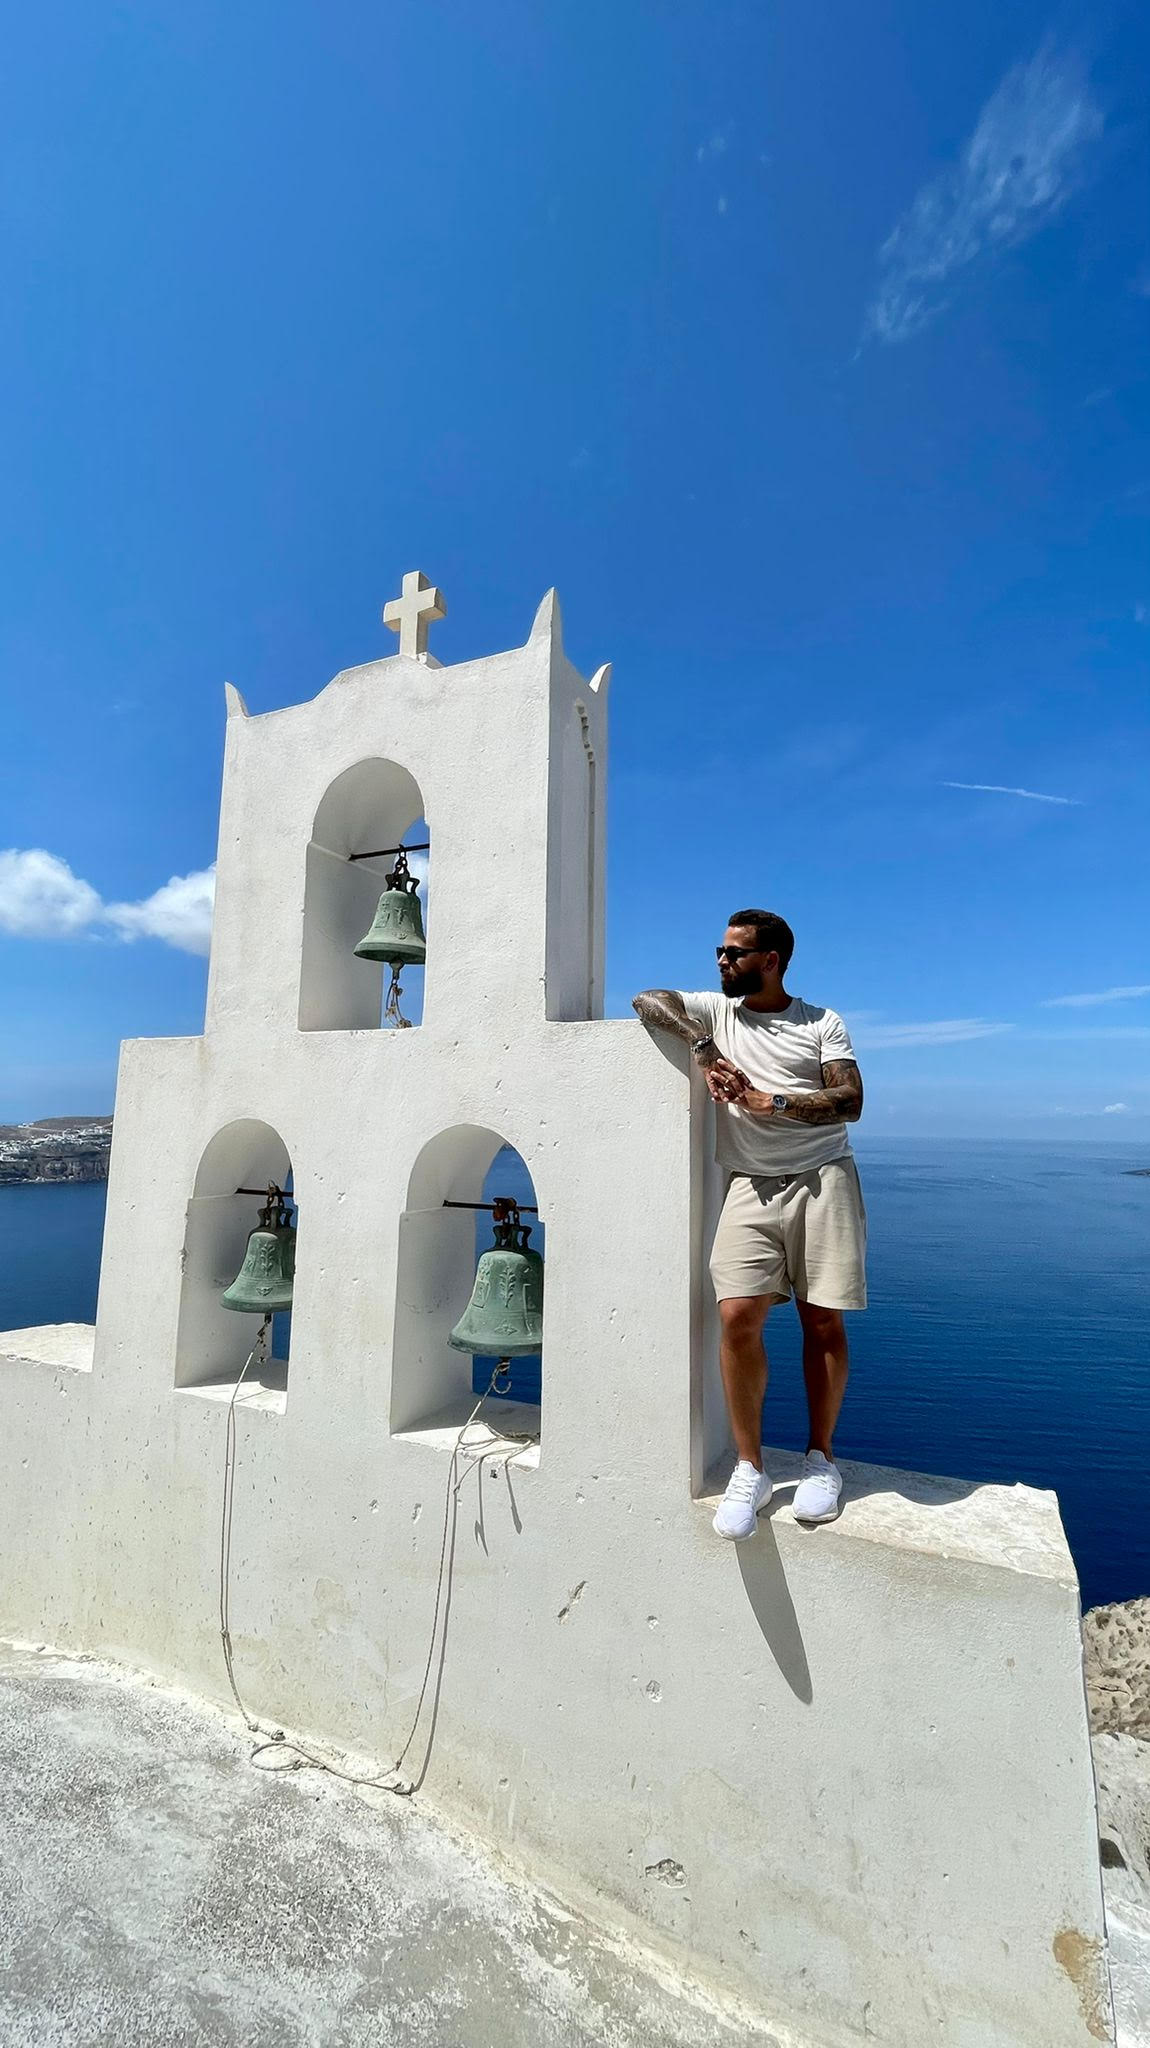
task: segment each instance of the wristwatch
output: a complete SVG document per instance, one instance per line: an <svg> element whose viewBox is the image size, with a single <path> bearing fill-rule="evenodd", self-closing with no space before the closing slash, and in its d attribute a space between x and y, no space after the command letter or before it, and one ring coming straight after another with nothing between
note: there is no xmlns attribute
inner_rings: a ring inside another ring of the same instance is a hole
<svg viewBox="0 0 1150 2048"><path fill-rule="evenodd" d="M782 1112L789 1108L789 1098L786 1094L776 1093L771 1095L771 1104L773 1109L778 1112Z"/></svg>
<svg viewBox="0 0 1150 2048"><path fill-rule="evenodd" d="M709 1047L713 1047L715 1043L713 1035L707 1034L694 1041L690 1047L692 1056L697 1057Z"/></svg>

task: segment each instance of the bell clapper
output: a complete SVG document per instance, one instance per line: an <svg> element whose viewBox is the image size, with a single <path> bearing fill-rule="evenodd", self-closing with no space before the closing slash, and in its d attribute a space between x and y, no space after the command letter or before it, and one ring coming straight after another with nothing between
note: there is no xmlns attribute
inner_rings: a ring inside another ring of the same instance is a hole
<svg viewBox="0 0 1150 2048"><path fill-rule="evenodd" d="M386 999L384 1015L396 1029L412 1029L411 1021L404 1017L400 1008L400 998L402 993L400 980L403 963L393 962L391 966L391 977Z"/></svg>

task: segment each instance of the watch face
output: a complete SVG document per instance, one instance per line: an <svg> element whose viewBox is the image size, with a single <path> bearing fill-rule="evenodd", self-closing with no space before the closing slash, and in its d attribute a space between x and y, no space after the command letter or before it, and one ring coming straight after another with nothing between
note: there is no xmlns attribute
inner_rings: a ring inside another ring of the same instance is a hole
<svg viewBox="0 0 1150 2048"><path fill-rule="evenodd" d="M777 1109L785 1109L788 1105L788 1097L784 1094L775 1093L772 1097L772 1106Z"/></svg>

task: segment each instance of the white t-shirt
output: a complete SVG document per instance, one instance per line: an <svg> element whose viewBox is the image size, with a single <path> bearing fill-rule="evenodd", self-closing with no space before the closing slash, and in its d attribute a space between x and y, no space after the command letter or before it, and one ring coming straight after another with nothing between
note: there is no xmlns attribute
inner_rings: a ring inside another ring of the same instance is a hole
<svg viewBox="0 0 1150 2048"><path fill-rule="evenodd" d="M746 1074L754 1088L768 1093L805 1094L822 1089L822 1066L826 1062L856 1059L843 1019L833 1011L794 997L786 1009L772 1013L755 1011L719 992L678 992L690 1019L700 1023L699 1036L712 1035L720 1053ZM846 1124L808 1125L781 1114L762 1118L734 1105L716 1103L716 1159L728 1171L763 1176L798 1173L850 1155Z"/></svg>

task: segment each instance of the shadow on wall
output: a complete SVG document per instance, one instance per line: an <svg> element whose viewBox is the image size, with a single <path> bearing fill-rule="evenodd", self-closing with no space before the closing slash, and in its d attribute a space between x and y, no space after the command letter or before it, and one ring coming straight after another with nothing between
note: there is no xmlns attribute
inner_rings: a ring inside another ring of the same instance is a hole
<svg viewBox="0 0 1150 2048"><path fill-rule="evenodd" d="M770 1507L759 1517L756 1536L735 1546L744 1589L756 1621L780 1671L796 1697L805 1704L813 1700L813 1685L797 1616L772 1523L780 1508L787 1507L798 1477L775 1481ZM944 1506L972 1497L983 1489L976 1483L865 1466L848 1468L845 1512L849 1515L851 1503L870 1495L897 1495L919 1506ZM811 1541L818 1541L823 1532L818 1527L796 1525ZM711 1485L716 1488L725 1480L725 1472L711 1475Z"/></svg>
<svg viewBox="0 0 1150 2048"><path fill-rule="evenodd" d="M806 1705L813 1701L813 1684L794 1606L790 1594L775 1535L765 1514L753 1539L735 1545L740 1573L752 1612L779 1669L795 1697Z"/></svg>

